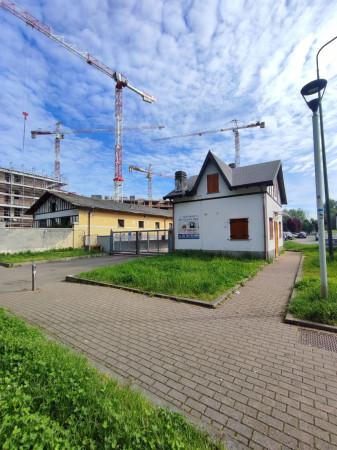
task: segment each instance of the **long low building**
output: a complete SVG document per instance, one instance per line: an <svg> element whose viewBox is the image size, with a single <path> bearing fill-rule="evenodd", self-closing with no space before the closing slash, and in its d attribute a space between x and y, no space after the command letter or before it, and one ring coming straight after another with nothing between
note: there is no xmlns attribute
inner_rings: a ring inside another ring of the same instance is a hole
<svg viewBox="0 0 337 450"><path fill-rule="evenodd" d="M173 222L172 211L161 209L121 203L111 200L102 200L70 193L58 192L46 192L35 202L27 212L27 214L33 215L33 227L40 228L73 228L80 235L106 235L113 231L162 230L172 228Z"/></svg>

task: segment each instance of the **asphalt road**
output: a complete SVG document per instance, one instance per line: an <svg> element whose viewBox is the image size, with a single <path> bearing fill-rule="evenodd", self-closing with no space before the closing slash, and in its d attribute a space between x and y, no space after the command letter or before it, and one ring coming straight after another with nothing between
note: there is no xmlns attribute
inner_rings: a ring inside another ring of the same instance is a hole
<svg viewBox="0 0 337 450"><path fill-rule="evenodd" d="M37 288L46 286L52 282L64 280L66 275L75 274L93 269L101 266L120 263L135 257L128 255L115 255L113 256L108 256L88 258L83 258L54 262L43 263L36 262L37 270L36 280ZM31 290L31 280L32 270L31 265L25 265L11 268L0 267L0 295L16 292L22 292Z"/></svg>

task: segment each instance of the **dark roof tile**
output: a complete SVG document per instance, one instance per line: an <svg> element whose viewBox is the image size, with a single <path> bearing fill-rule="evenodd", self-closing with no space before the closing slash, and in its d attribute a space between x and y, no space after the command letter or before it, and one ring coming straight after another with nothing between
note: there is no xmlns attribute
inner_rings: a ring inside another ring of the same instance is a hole
<svg viewBox="0 0 337 450"><path fill-rule="evenodd" d="M65 192L46 192L34 203L26 213L32 215L42 203L51 195L53 195L66 201L67 201L77 207L84 208L106 210L136 214L150 215L153 216L172 217L172 212L163 209L123 203L117 202L113 200L105 200L93 198Z"/></svg>

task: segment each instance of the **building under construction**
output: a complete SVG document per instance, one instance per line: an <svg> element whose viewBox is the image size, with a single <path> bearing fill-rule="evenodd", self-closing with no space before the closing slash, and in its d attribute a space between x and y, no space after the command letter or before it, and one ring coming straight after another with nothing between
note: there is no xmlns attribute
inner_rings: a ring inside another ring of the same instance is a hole
<svg viewBox="0 0 337 450"><path fill-rule="evenodd" d="M29 173L7 168L0 168L0 226L7 227L31 227L33 221L32 216L24 214L36 200L41 197L45 191L59 191L65 184L54 178L33 173Z"/></svg>

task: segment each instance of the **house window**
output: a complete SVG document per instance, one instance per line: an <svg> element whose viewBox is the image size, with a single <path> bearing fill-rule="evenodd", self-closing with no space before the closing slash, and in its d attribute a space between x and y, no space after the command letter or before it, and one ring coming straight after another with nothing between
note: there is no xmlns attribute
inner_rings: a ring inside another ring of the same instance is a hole
<svg viewBox="0 0 337 450"><path fill-rule="evenodd" d="M271 218L269 218L269 231L270 239L274 239L274 230L273 219Z"/></svg>
<svg viewBox="0 0 337 450"><path fill-rule="evenodd" d="M56 202L51 202L50 205L50 212L55 212L56 210Z"/></svg>
<svg viewBox="0 0 337 450"><path fill-rule="evenodd" d="M248 228L248 218L242 218L238 219L230 219L230 239L233 240L247 240L249 239Z"/></svg>
<svg viewBox="0 0 337 450"><path fill-rule="evenodd" d="M118 227L124 228L125 224L125 223L124 219L118 219Z"/></svg>
<svg viewBox="0 0 337 450"><path fill-rule="evenodd" d="M9 173L5 173L5 180L6 182L10 182L11 178Z"/></svg>
<svg viewBox="0 0 337 450"><path fill-rule="evenodd" d="M14 216L16 217L20 217L21 215L21 210L19 208L15 208L14 211Z"/></svg>
<svg viewBox="0 0 337 450"><path fill-rule="evenodd" d="M209 194L214 193L218 193L219 191L219 176L216 172L215 174L211 174L207 175L207 193Z"/></svg>
<svg viewBox="0 0 337 450"><path fill-rule="evenodd" d="M155 222L155 229L160 229L160 222Z"/></svg>
<svg viewBox="0 0 337 450"><path fill-rule="evenodd" d="M144 221L138 221L138 227L140 228L144 228Z"/></svg>
<svg viewBox="0 0 337 450"><path fill-rule="evenodd" d="M14 182L17 183L21 183L21 177L18 175L14 175Z"/></svg>

